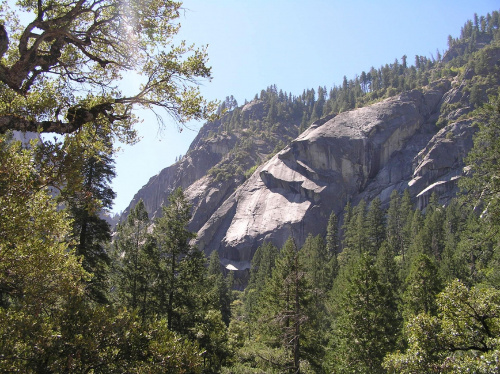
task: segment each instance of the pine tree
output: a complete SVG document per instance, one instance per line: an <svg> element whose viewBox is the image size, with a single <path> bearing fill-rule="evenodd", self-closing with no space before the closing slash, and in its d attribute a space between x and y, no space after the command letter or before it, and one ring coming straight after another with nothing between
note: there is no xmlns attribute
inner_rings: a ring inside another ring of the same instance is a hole
<svg viewBox="0 0 500 374"><path fill-rule="evenodd" d="M321 236L313 237L310 233L299 252L299 259L303 266L308 288L312 298L307 305L307 328L302 329L303 340L306 342L303 345L304 356L308 359L312 366L319 370L324 355L324 351L327 344L327 335L323 333L329 329L330 319L328 315L327 307L328 297L338 270L337 267L336 256L329 253Z"/></svg>
<svg viewBox="0 0 500 374"><path fill-rule="evenodd" d="M336 372L347 372L382 373L381 363L385 354L393 349L396 341L396 333L393 323L395 319L394 310L387 305L388 295L384 284L380 283L373 258L367 253L362 253L350 267L351 271L342 273L346 277L343 284L344 288L340 293L339 298L333 302L337 307L336 317L333 323L332 339L330 344L331 352L328 360L330 369Z"/></svg>
<svg viewBox="0 0 500 374"><path fill-rule="evenodd" d="M365 251L369 249L369 245L366 221L366 202L362 199L359 204L352 210L352 214L349 214L350 205L346 206L346 215L343 226L344 230L343 250L339 257L339 262L340 266L344 266L350 261L360 255Z"/></svg>
<svg viewBox="0 0 500 374"><path fill-rule="evenodd" d="M435 192L431 196L430 202L426 208L425 216L421 233L422 237L422 253L426 253L435 257L438 262L441 258L441 254L443 250L444 236L443 226L444 220L444 215L443 208L438 205L438 198Z"/></svg>
<svg viewBox="0 0 500 374"><path fill-rule="evenodd" d="M160 255L162 270L164 271L165 287L159 290L161 298L166 300L165 310L169 328L173 329L175 318L178 322L179 316L175 310L177 297L181 291L178 286L179 280L178 272L180 262L187 259L186 255L192 250L189 242L195 235L188 230L187 226L191 217L191 207L185 197L181 188L177 188L168 198L168 205L162 208L163 215L155 221L154 234Z"/></svg>
<svg viewBox="0 0 500 374"><path fill-rule="evenodd" d="M401 201L399 216L400 216L400 220L401 234L402 238L400 239L401 245L400 253L402 257L403 266L405 266L407 261L407 254L413 238L414 238L412 231L412 222L414 214L413 203L412 205L410 194L408 189L404 191Z"/></svg>
<svg viewBox="0 0 500 374"><path fill-rule="evenodd" d="M338 261L337 257L340 252L340 240L338 230L338 221L337 217L333 211L330 215L327 227L326 242L326 248L329 264L329 269L331 269L331 283L335 279L338 273Z"/></svg>
<svg viewBox="0 0 500 374"><path fill-rule="evenodd" d="M437 306L435 300L436 295L442 290L442 284L440 279L437 265L435 260L431 257L425 254L420 254L413 260L408 277L406 278L404 286L405 290L402 297L403 301L404 313L405 320L420 313L425 313L432 314L436 313Z"/></svg>
<svg viewBox="0 0 500 374"><path fill-rule="evenodd" d="M401 256L401 262L403 267L407 259L408 251L409 246L412 240L411 231L411 224L413 216L413 212L411 200L408 190L405 190L402 199L398 192L395 189L391 194L390 204L387 213L387 241L392 250L397 256Z"/></svg>
<svg viewBox="0 0 500 374"><path fill-rule="evenodd" d="M253 319L254 317L255 308L261 296L260 296L266 282L271 278L273 269L274 269L276 259L279 254L278 248L272 244L267 242L258 247L253 257L251 262L250 277L249 282L245 290L245 310L249 318Z"/></svg>
<svg viewBox="0 0 500 374"><path fill-rule="evenodd" d="M381 201L379 197L376 197L371 203L366 216L366 222L367 238L368 250L373 254L371 255L376 255L382 243L385 239L385 221L384 212L381 207Z"/></svg>
<svg viewBox="0 0 500 374"><path fill-rule="evenodd" d="M141 199L131 211L125 222L121 224L117 227L117 237L114 242L115 252L115 264L116 278L118 290L118 302L122 305L134 310L138 309L141 316L144 322L152 314L153 294L153 282L158 272L157 268L158 258L152 238L148 232L150 221L143 201Z"/></svg>
<svg viewBox="0 0 500 374"><path fill-rule="evenodd" d="M399 254L402 250L402 227L400 210L401 200L400 195L397 190L393 190L391 194L390 199L389 207L387 211L387 229L386 234L387 238L387 242L391 249L394 253Z"/></svg>
<svg viewBox="0 0 500 374"><path fill-rule="evenodd" d="M212 285L211 295L212 303L215 309L221 311L221 318L228 327L231 316L231 301L230 289L222 272L218 252L215 250L210 254L207 278L208 283Z"/></svg>
<svg viewBox="0 0 500 374"><path fill-rule="evenodd" d="M68 205L68 209L73 220L73 235L76 241L76 254L82 256L82 264L85 270L93 275L88 287L91 298L101 303L107 302L107 294L109 289L108 270L110 263L110 258L105 246L111 239L111 230L109 224L100 216L100 212L111 209L115 194L110 185L111 181L115 176L112 146L108 136L101 134L102 149L98 151L91 149L84 148L78 153L80 157L78 162L80 166L81 180L77 187L70 182L62 192L62 196Z"/></svg>
<svg viewBox="0 0 500 374"><path fill-rule="evenodd" d="M271 277L265 284L259 304L259 316L261 334L267 337L267 344L280 347L281 351L280 357L271 359L279 362L283 365L280 369L292 373L300 372L300 362L303 357L303 325L308 322L307 305L310 299L310 291L294 239L288 239L281 251Z"/></svg>
<svg viewBox="0 0 500 374"><path fill-rule="evenodd" d="M329 269L330 261L330 257L323 239L319 235L315 237L309 234L304 243L300 251L300 254L303 266L310 284L314 287L316 296L327 293L331 287L332 278L332 274L336 269Z"/></svg>
<svg viewBox="0 0 500 374"><path fill-rule="evenodd" d="M457 258L456 254L461 235L466 229L466 213L465 209L461 208L457 202L457 200L453 200L450 205L447 206L445 210L443 226L444 234L444 246L443 251L439 265L442 279L447 282L457 278L464 279L459 274L458 269L461 265L457 262Z"/></svg>

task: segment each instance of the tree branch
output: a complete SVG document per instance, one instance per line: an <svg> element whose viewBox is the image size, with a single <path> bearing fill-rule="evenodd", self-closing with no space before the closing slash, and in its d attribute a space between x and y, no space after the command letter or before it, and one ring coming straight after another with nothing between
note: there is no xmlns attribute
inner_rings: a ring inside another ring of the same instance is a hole
<svg viewBox="0 0 500 374"><path fill-rule="evenodd" d="M65 123L58 121L34 121L13 115L2 115L0 118L0 135L10 130L14 130L24 132L37 132L39 129L43 132L52 132L60 134L67 134L75 131L81 126L75 126L75 124Z"/></svg>

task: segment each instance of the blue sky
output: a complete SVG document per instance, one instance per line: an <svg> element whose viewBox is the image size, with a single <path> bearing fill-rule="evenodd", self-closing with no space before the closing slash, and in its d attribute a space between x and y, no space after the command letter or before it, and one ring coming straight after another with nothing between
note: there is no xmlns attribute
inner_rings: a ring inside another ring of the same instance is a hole
<svg viewBox="0 0 500 374"><path fill-rule="evenodd" d="M500 8L498 1L426 0L412 1L374 0L312 0L306 1L284 0L185 0L183 6L185 10L180 18L181 28L179 37L197 45L208 45L213 77L212 82L202 82L201 90L206 98L223 100L226 96L233 95L240 105L273 83L284 91L297 95L307 88L330 87L341 84L344 74L349 79L373 66L377 68L407 54L409 63L413 63L415 55L431 56L446 50L448 34L458 38L462 25L476 13L480 16ZM113 182L113 187L117 194L113 211L118 212L126 208L137 191L162 169L174 163L176 157L185 154L202 123L190 123L190 128L178 133L176 123L166 118L166 128L160 132L155 118L151 113L142 112L138 115L144 120L138 127L142 140L134 146L124 146L115 159L117 176Z"/></svg>

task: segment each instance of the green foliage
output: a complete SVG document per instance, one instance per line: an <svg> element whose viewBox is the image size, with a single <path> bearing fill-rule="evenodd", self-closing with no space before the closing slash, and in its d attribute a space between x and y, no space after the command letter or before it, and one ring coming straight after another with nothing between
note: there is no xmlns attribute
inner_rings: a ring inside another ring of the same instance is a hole
<svg viewBox="0 0 500 374"><path fill-rule="evenodd" d="M245 308L248 316L253 319L254 317L253 313L254 313L257 303L261 296L261 293L267 280L271 277L275 264L276 259L278 256L279 252L278 248L267 242L258 247L252 259L249 282L245 290Z"/></svg>
<svg viewBox="0 0 500 374"><path fill-rule="evenodd" d="M436 313L437 307L435 301L436 295L441 291L442 285L438 275L438 268L434 260L426 254L420 254L412 263L409 274L405 281L405 290L403 295L404 313L407 320L411 315L416 315L422 312L432 315Z"/></svg>
<svg viewBox="0 0 500 374"><path fill-rule="evenodd" d="M180 338L168 330L159 322L145 327L135 315L106 306L98 306L88 300L84 289L89 278L78 259L70 248L72 229L66 211L57 209L56 199L47 190L42 180L47 175L34 164L36 148L23 148L19 142L6 141L5 137L1 137L0 150L0 204L2 211L0 218L0 253L2 257L0 283L1 294L0 317L0 372L85 372L92 371L97 373L150 372L200 372L202 367L198 350L195 345Z"/></svg>
<svg viewBox="0 0 500 374"><path fill-rule="evenodd" d="M245 172L245 177L248 178L255 172L258 167L258 165L255 165L253 166L249 169L246 171Z"/></svg>
<svg viewBox="0 0 500 374"><path fill-rule="evenodd" d="M499 176L498 166L500 159L500 100L496 99L482 109L478 113L480 121L477 122L479 129L474 139L474 146L468 155L467 162L470 169L469 178L465 178L461 181L461 185L465 190L469 199L474 199L475 204L486 209L486 217L493 222L491 229L498 227L497 223L500 215L497 208L498 204L497 197L499 190L498 176Z"/></svg>
<svg viewBox="0 0 500 374"><path fill-rule="evenodd" d="M178 322L180 317L176 310L177 306L178 294L182 292L179 286L179 277L180 263L189 260L188 254L191 250L189 242L195 235L188 230L187 226L191 217L191 207L185 197L181 188L177 188L168 198L168 205L163 207L162 211L163 215L155 221L155 225L153 229L153 234L155 238L155 242L159 252L158 264L161 272L160 279L161 287L158 288L159 299L163 302L159 309L166 314L169 328L179 332L180 326L174 327Z"/></svg>
<svg viewBox="0 0 500 374"><path fill-rule="evenodd" d="M465 88L459 101L441 105L440 126L466 106L477 108L469 115L480 123L473 150L468 158L469 176L461 182L470 203L442 208L434 196L424 212L414 211L409 193L393 192L387 213L378 199L346 207L341 234L335 214L330 215L326 238L308 236L300 251L290 239L281 250L265 242L253 257L248 288L233 300L232 275L224 279L217 252L213 252L208 265L203 253L189 244L194 235L187 229L191 209L181 189L174 191L152 229L143 201L139 202L114 236L113 276L108 279L106 242L110 239L109 228L97 214L110 207L114 194L108 185L114 174L112 159L114 138L134 141L132 107L159 105L180 121L208 116L213 104L204 102L194 86L186 89L163 78L173 73L190 82L197 77L209 77L205 52L181 45L168 52L137 53L127 66L122 63L138 45L153 47L176 34L179 3L150 1L130 5L142 11L131 50L120 49L122 39L110 40L128 15L112 1L90 5L85 1L73 4L21 3L16 6L33 11L48 28L35 27L43 35L51 30L57 33L39 46L17 78L9 72L38 34L28 32L24 41L16 36L15 14L2 7L2 28L13 42L5 50L0 68L0 121L14 127L41 126L40 130L72 133L61 140L48 140L28 148L1 135L0 145L0 372L184 373L376 372L496 372L499 366L500 254L498 250L498 127L500 111L498 100L481 110L481 106L499 85L499 71L495 58L498 48L498 11L466 24L459 39L449 38L450 52L430 59L416 55L414 67L408 64L407 56L356 77L328 90L321 86L293 97L271 85L242 109L231 96L226 98L210 131L212 141L233 144L210 174L218 181L247 179L262 161L272 156L314 121L443 79L431 87L441 87L454 76ZM98 28L93 31L108 38L79 49L57 36L59 17L73 8L76 22L88 6L105 7L94 21L73 23L68 32L78 32L114 9L118 18L105 19L109 34ZM151 76L139 101L121 96L111 88L119 73L135 65ZM99 88L102 96L76 94L82 88ZM39 64L41 54L55 58L44 66ZM62 192L57 198L46 188L50 185ZM69 80L68 70L81 78ZM58 201L68 208L61 211Z"/></svg>
<svg viewBox="0 0 500 374"><path fill-rule="evenodd" d="M500 335L500 294L498 290L488 287L476 287L468 288L457 280L449 284L445 290L437 298L439 313L437 317L432 317L424 313L417 316L409 322L406 328L409 346L405 353L398 352L390 355L385 360L384 365L390 373L438 372L443 373L492 373L497 372L500 361L499 341Z"/></svg>
<svg viewBox="0 0 500 374"><path fill-rule="evenodd" d="M196 345L178 336L166 328L166 321L159 320L152 324L144 326L136 315L124 311L120 312L108 306L90 306L82 297L73 297L60 304L57 312L47 316L20 313L14 314L0 308L0 348L3 356L0 362L0 370L4 372L20 371L58 373L63 372L128 373L162 373L166 372L179 373L200 373L202 368L201 355Z"/></svg>
<svg viewBox="0 0 500 374"><path fill-rule="evenodd" d="M261 340L269 349L269 355L268 359L275 367L278 362L282 369L291 372L298 372L302 362L307 360L312 365L319 365L315 356L318 352L315 337L311 330L315 326L313 307L311 303L313 293L307 277L302 257L297 249L293 239L289 239L282 248L271 276L264 285L258 305L258 332Z"/></svg>
<svg viewBox="0 0 500 374"><path fill-rule="evenodd" d="M0 136L0 252L1 256L0 269L0 301L2 306L18 307L28 314L48 307L47 312L57 307L60 297L79 294L82 290L80 280L88 277L74 253L70 250L68 241L71 230L70 223L65 212L58 210L56 202L46 187L44 169L40 170L34 162L34 148L23 148L20 142L11 141L4 136Z"/></svg>
<svg viewBox="0 0 500 374"><path fill-rule="evenodd" d="M99 214L111 208L115 194L110 185L112 179L115 175L112 144L109 137L96 131L95 139L101 146L86 147L86 142L81 137L67 138L66 147L68 157L73 153L73 167L77 167L81 174L81 178L75 178L71 183L67 183L59 198L68 204L68 210L73 221L73 233L76 243L76 254L82 257L82 264L85 270L93 275L88 287L90 296L97 302L103 303L107 302L107 294L110 288L108 277L109 266L111 261L105 247L106 243L111 240L111 227Z"/></svg>
<svg viewBox="0 0 500 374"><path fill-rule="evenodd" d="M217 373L225 362L230 357L230 353L228 343L228 334L227 327L222 318L221 312L217 310L209 310L206 314L201 322L195 326L194 331L196 331L196 338L201 347L205 349L203 354L204 366L210 369L204 372L210 372Z"/></svg>
<svg viewBox="0 0 500 374"><path fill-rule="evenodd" d="M396 319L394 309L388 308L388 300L389 294L385 285L379 281L378 274L370 255L365 252L349 265L349 272L343 272L345 278L342 283L342 289L338 298L334 301L337 312L332 328L331 351L328 358L329 369L340 373L356 372L377 373L382 372L381 364L384 356L395 346L397 327L394 323Z"/></svg>
<svg viewBox="0 0 500 374"><path fill-rule="evenodd" d="M376 254L385 238L385 221L384 212L381 207L381 202L380 198L376 197L371 203L366 216L366 220L368 241L368 249L373 255Z"/></svg>
<svg viewBox="0 0 500 374"><path fill-rule="evenodd" d="M222 319L227 326L229 325L231 317L231 306L232 300L231 289L232 285L226 280L221 270L220 260L217 251L213 251L210 257L209 262L207 279L208 283L212 285L211 295L213 307L220 311Z"/></svg>
<svg viewBox="0 0 500 374"><path fill-rule="evenodd" d="M148 231L150 223L148 215L142 200L140 200L131 211L125 223L119 225L117 229L117 237L114 242L115 252L115 264L117 295L120 304L133 310L138 309L144 321L155 313L151 309L153 294L153 283L158 272L157 267L157 254L154 247L151 236Z"/></svg>
<svg viewBox="0 0 500 374"><path fill-rule="evenodd" d="M138 120L132 115L133 108L160 109L181 123L194 119L208 119L216 104L207 102L200 95L196 80L202 78L210 78L210 68L206 66L207 58L206 48L198 49L183 42L173 46L173 38L179 31L178 19L181 3L172 1L166 3L158 1L134 2L125 7L120 1L108 0L100 3L85 1L71 3L33 2L5 3L1 10L2 33L7 39L2 45L0 104L0 114L13 120L5 122L0 131L13 130L70 133L77 131L87 124L103 128L125 141L134 139L133 124ZM129 96L124 95L116 89L118 83L131 72L145 77L143 84ZM33 19L23 26L19 19L20 12ZM163 48L167 44L172 48Z"/></svg>

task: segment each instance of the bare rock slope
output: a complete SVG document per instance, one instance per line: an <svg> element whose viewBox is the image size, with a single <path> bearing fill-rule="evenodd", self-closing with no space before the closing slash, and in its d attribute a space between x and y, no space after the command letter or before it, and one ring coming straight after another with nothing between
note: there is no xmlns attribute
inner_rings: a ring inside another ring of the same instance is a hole
<svg viewBox="0 0 500 374"><path fill-rule="evenodd" d="M435 123L439 114L439 107L450 86L448 81L440 81L424 91L414 90L367 107L339 114L333 118L315 123L288 146L263 165L215 210L198 232L196 243L208 253L217 249L223 264L239 270L248 269L254 250L265 241L270 241L279 247L292 235L300 246L308 234L324 234L328 217L332 211L340 215L348 200L354 203L363 198L369 201L378 195L386 204L393 189L401 191L408 188L420 206L424 206L432 191L436 191L445 198L451 197L456 188L456 180L461 174L463 157L471 147L473 130L469 121L452 123L438 132ZM188 187L187 194L194 197L199 187L196 183Z"/></svg>

